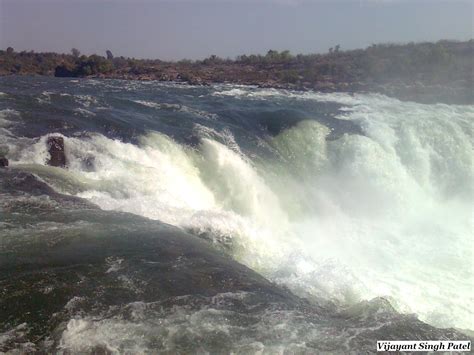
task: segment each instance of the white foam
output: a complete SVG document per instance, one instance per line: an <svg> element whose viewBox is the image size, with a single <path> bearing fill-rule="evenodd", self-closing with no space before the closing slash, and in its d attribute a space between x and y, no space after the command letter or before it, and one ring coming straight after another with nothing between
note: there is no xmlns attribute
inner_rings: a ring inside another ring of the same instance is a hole
<svg viewBox="0 0 474 355"><path fill-rule="evenodd" d="M207 300L208 304L200 309L193 309L188 306L175 305L168 311L160 310L159 304L139 302L132 303L123 307L128 319L124 320L120 315L98 319L88 317L71 319L62 335L59 348L71 352L89 352L92 348L100 346L113 353L134 353L142 354L156 351L168 353L197 351L205 353L217 348L239 353L252 353L265 350L265 353L280 353L284 351L311 350L304 345L304 341L316 341L320 344L323 340L323 334L319 334L317 325L305 321L301 314L295 311L285 311L273 310L263 311L252 323L251 327L244 327L238 322L249 315L221 309L225 308L226 302L245 299L246 294L238 293L226 293L217 295L211 299ZM182 299L190 298L183 295Z"/></svg>
<svg viewBox="0 0 474 355"><path fill-rule="evenodd" d="M293 226L293 230L304 242L312 257L318 261L335 258L352 272L363 285L358 292L365 298L389 295L401 311L418 313L421 319L438 326L458 326L472 329L473 303L469 290L473 288L472 257L472 202L473 180L471 136L474 106L425 105L402 102L377 95L360 95L352 96L340 94L315 94L314 98L349 104L339 118L358 122L367 136L344 136L321 147L313 142L305 151L305 139L299 139L300 144L288 150L300 156L301 172L306 165L324 167L303 190L308 202L307 207L315 210L316 214ZM314 157L314 150L327 155L327 164L321 166L321 156ZM295 272L295 278L286 282L301 282L302 273ZM303 278L303 288L314 283ZM306 129L302 134L306 137L311 133ZM308 273L317 275L321 279L320 271ZM277 142L281 144L281 137L276 137Z"/></svg>
<svg viewBox="0 0 474 355"><path fill-rule="evenodd" d="M196 109L183 105L179 104L165 103L159 103L151 101L139 100L134 100L134 102L150 108L161 109L174 110L176 111L190 113L204 118L211 119L217 119L218 115L204 111Z"/></svg>
<svg viewBox="0 0 474 355"><path fill-rule="evenodd" d="M51 95L52 95L55 93L51 91L43 91L40 95L36 97L36 101L41 104L51 104Z"/></svg>
<svg viewBox="0 0 474 355"><path fill-rule="evenodd" d="M110 273L120 271L118 270L122 269L122 264L124 260L125 259L109 257L111 258L108 258L107 263L110 266L109 269L107 269L106 273Z"/></svg>
<svg viewBox="0 0 474 355"><path fill-rule="evenodd" d="M91 95L74 95L76 102L80 103L83 107L88 108L92 105L97 105L99 104L97 98Z"/></svg>
<svg viewBox="0 0 474 355"><path fill-rule="evenodd" d="M194 297L190 295L181 296L166 300L166 306L159 302L135 302L119 307L111 307L107 315L102 317L75 317L69 321L60 341L60 349L66 352L88 352L95 347L101 347L115 353L205 353L268 354L299 353L347 353L354 348L353 340L357 341L359 352L370 352L373 348L372 344L381 326L391 323L396 316L384 300L377 300L371 303L362 302L334 317L335 321L320 322L321 316L307 311L289 310L276 304L267 308L255 307L249 292L220 293L212 297Z"/></svg>
<svg viewBox="0 0 474 355"><path fill-rule="evenodd" d="M17 111L13 109L7 109L9 108L0 110L0 128L7 127L11 125L12 125L12 123L11 119L12 119L20 115L21 114ZM10 121L9 119L10 117Z"/></svg>
<svg viewBox="0 0 474 355"><path fill-rule="evenodd" d="M147 107L154 108L159 108L162 106L158 103L152 102L153 101L138 100L134 100L134 102L142 105Z"/></svg>
<svg viewBox="0 0 474 355"><path fill-rule="evenodd" d="M97 115L93 112L86 109L80 108L75 108L73 111L77 114L87 117L90 117L95 116Z"/></svg>

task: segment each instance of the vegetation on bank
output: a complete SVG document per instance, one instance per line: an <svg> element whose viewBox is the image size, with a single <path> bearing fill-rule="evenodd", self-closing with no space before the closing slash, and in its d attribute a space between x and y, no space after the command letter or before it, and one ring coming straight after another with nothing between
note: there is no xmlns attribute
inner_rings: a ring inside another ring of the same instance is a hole
<svg viewBox="0 0 474 355"><path fill-rule="evenodd" d="M474 48L474 40L462 42L444 40L434 43L380 44L357 50L343 50L338 46L329 49L328 53L322 54L294 55L287 51L270 50L264 55L241 55L234 59L224 59L213 55L203 60L183 60L176 62L118 57L107 51L105 57L94 54L89 56L83 55L76 49L71 49L71 54L17 52L12 47L0 51L0 75L17 74L34 75L34 74L64 77L97 77L148 80L183 81L193 84L204 84L214 82L226 82L276 87L311 88L333 90L357 90L387 83L397 82L405 84L418 83L425 85L449 84L472 89L474 74L473 68Z"/></svg>

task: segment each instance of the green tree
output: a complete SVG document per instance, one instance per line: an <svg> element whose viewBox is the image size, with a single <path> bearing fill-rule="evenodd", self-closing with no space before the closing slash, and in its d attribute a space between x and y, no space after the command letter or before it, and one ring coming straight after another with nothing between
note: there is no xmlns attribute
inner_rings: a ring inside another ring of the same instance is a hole
<svg viewBox="0 0 474 355"><path fill-rule="evenodd" d="M279 52L275 50L269 50L265 56L265 60L268 62L274 62L278 61L279 57Z"/></svg>
<svg viewBox="0 0 474 355"><path fill-rule="evenodd" d="M290 62L293 57L290 52L289 50L285 50L280 53L280 60L284 62Z"/></svg>

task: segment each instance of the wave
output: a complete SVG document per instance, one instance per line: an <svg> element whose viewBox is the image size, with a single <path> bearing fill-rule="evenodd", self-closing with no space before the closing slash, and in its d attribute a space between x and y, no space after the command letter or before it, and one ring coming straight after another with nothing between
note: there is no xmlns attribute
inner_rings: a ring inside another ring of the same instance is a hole
<svg viewBox="0 0 474 355"><path fill-rule="evenodd" d="M196 109L184 105L173 103L159 103L151 101L139 100L133 100L134 102L147 107L162 110L176 111L180 112L189 113L196 116L205 118L210 119L217 119L219 115Z"/></svg>
<svg viewBox="0 0 474 355"><path fill-rule="evenodd" d="M61 338L59 348L66 351L81 352L98 347L113 353L143 353L153 349L163 352L195 352L196 341L202 351L234 353L310 353L324 351L345 353L356 347L365 352L372 350L366 344L372 344L375 333L367 321L377 322L387 325L391 322L402 323L407 321L395 313L386 300L380 299L358 305L338 315L344 322L321 325L317 315L304 310L287 309L276 305L272 308L253 307L252 298L256 297L250 292L218 293L212 297L199 297L186 296L160 302L134 302L108 312L107 316L99 320L87 316L70 320ZM166 304L172 302L176 303L170 310ZM73 304L82 300L71 300Z"/></svg>
<svg viewBox="0 0 474 355"><path fill-rule="evenodd" d="M18 111L11 109L2 109L4 110L0 110L0 126L1 128L10 126L14 123L11 120L11 119L20 114ZM10 118L10 121L9 119L7 118Z"/></svg>
<svg viewBox="0 0 474 355"><path fill-rule="evenodd" d="M39 166L47 161L46 135L19 151L12 164L22 164L60 191L85 198L104 209L129 212L178 226L208 240L246 265L308 298L348 306L365 299L386 295L398 310L419 315L421 319L437 326L454 326L472 329L472 250L470 238L472 234L471 206L473 193L472 134L473 106L426 105L404 102L378 95L305 93L239 87L223 91L219 88L211 95L268 100L307 100L343 104L336 117L340 121L351 121L360 126L363 134L344 134L329 140L333 127L311 120L304 120L272 136L259 137L266 153L243 146L230 130L217 130L214 125L196 124L194 130L200 141L194 146L188 146L165 134L153 131L139 137L136 145L96 134L65 138L68 170ZM155 108L163 108L157 103L138 99L137 103ZM84 324L72 324L71 332Z"/></svg>

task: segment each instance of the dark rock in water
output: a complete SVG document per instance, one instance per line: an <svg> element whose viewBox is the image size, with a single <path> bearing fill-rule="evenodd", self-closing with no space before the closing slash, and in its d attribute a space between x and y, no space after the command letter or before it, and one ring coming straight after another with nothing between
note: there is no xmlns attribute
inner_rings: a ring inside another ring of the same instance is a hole
<svg viewBox="0 0 474 355"><path fill-rule="evenodd" d="M50 160L48 161L48 165L58 167L66 167L66 159L64 149L64 139L61 137L50 137L47 142L48 148L50 155Z"/></svg>
<svg viewBox="0 0 474 355"><path fill-rule="evenodd" d="M82 160L82 169L85 171L90 172L95 170L95 157L91 155L89 155Z"/></svg>
<svg viewBox="0 0 474 355"><path fill-rule="evenodd" d="M8 159L4 157L0 157L0 167L8 167L9 163Z"/></svg>

